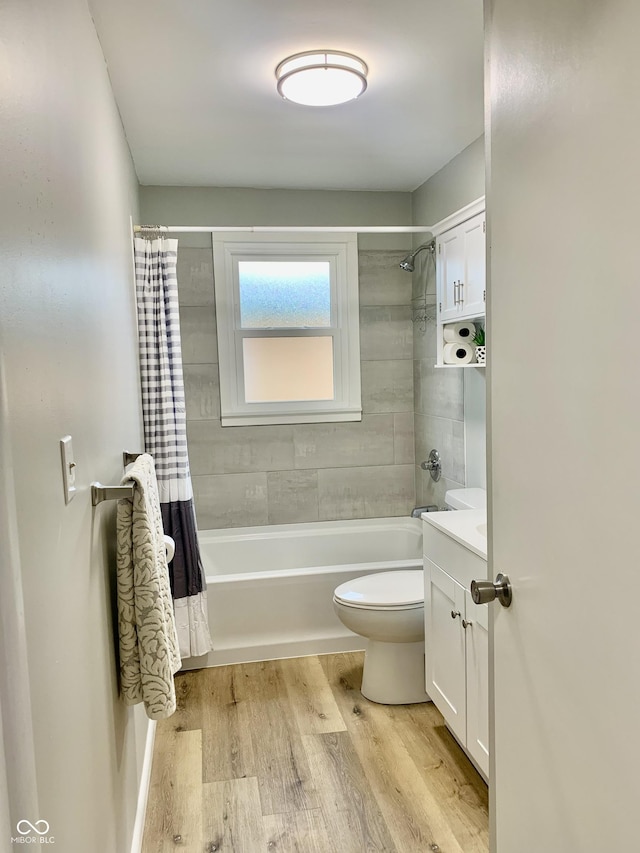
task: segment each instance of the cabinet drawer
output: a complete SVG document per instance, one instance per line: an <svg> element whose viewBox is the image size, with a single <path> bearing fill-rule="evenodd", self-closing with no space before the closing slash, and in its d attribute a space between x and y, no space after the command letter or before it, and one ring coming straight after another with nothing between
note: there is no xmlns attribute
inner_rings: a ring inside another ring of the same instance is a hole
<svg viewBox="0 0 640 853"><path fill-rule="evenodd" d="M473 579L487 579L487 564L485 560L446 534L438 530L427 522L423 522L423 555L457 581L467 590Z"/></svg>

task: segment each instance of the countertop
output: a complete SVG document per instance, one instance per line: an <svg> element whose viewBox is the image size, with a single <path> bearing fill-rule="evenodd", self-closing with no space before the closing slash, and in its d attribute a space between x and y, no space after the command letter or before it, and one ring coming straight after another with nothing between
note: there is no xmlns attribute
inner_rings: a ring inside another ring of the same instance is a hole
<svg viewBox="0 0 640 853"><path fill-rule="evenodd" d="M475 509L471 510L447 511L423 513L421 518L482 558L487 560L486 515L486 509Z"/></svg>

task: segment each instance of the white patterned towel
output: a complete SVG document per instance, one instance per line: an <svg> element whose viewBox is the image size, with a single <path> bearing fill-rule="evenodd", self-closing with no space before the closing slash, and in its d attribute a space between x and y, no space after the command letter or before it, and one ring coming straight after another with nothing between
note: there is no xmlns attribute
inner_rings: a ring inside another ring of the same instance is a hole
<svg viewBox="0 0 640 853"><path fill-rule="evenodd" d="M130 467L122 482L134 481L133 499L119 499L117 509L117 590L121 691L126 704L133 705L143 701L149 719L163 719L169 717L176 709L174 674L181 666L167 563L158 490L153 459L147 454L141 454Z"/></svg>

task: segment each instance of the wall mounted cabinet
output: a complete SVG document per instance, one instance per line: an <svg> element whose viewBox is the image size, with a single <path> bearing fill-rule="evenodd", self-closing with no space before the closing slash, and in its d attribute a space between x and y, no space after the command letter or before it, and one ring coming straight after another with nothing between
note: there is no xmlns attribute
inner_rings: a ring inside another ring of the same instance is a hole
<svg viewBox="0 0 640 853"><path fill-rule="evenodd" d="M486 218L483 198L454 214L433 228L436 235L437 338L437 366L471 366L462 364L446 364L444 354L444 327L449 324L470 320L484 326L486 303ZM481 366L474 359L473 366Z"/></svg>
<svg viewBox="0 0 640 853"><path fill-rule="evenodd" d="M485 235L486 223L484 211L465 222L441 235L436 242L436 256L438 303L438 320L443 323L456 322L460 320L484 315L486 295L485 254Z"/></svg>

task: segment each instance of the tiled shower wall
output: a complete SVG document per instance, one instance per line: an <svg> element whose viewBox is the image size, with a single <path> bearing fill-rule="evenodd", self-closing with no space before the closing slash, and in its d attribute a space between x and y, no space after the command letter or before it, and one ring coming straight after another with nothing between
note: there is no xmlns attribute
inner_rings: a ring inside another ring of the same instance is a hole
<svg viewBox="0 0 640 853"><path fill-rule="evenodd" d="M413 275L416 312L427 318L414 326L414 369L416 460L416 501L421 505L432 504L443 505L446 489L463 487L468 479L465 467L465 377L467 382L477 379L484 383L483 370L476 368L436 368L436 331L435 318L436 290L434 257L423 251L416 258L416 269ZM436 223L484 194L485 180L484 137L479 137L438 172L412 193L412 218L414 223ZM442 463L442 478L437 483L419 466L432 448L439 450ZM416 237L416 246L429 238L427 234ZM472 413L484 421L484 410ZM426 287L426 310L422 310L424 306L425 283ZM479 481L468 485L480 485Z"/></svg>
<svg viewBox="0 0 640 853"><path fill-rule="evenodd" d="M443 507L446 489L465 487L464 389L462 368L436 368L436 325L435 266L434 257L423 251L416 259L416 269L414 273L414 303L418 316L414 331L414 379L416 466L416 500L419 505L435 504ZM437 482L433 481L429 472L421 469L420 463L427 458L431 449L439 450L442 466L442 478Z"/></svg>
<svg viewBox="0 0 640 853"><path fill-rule="evenodd" d="M406 251L366 250L359 251L361 364L363 413L362 422L268 426L224 427L220 425L219 383L212 256L210 248L182 248L178 251L178 275L189 450L198 524L201 529L385 516L408 515L414 505L415 481L413 375L413 327L411 317L412 276L398 267Z"/></svg>

